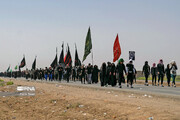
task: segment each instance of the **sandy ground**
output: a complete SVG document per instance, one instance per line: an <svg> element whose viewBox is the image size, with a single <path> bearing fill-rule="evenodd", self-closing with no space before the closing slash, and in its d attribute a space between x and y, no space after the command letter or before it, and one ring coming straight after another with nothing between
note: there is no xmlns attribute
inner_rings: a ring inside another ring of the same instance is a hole
<svg viewBox="0 0 180 120"><path fill-rule="evenodd" d="M19 85L26 86L36 86L36 96L23 96L19 97L15 96L5 97L0 97L0 120L9 120L13 119L20 120L148 120L151 116L155 120L180 120L180 106L179 97L158 96L152 94L147 96L141 93L134 93L122 91L106 89L107 88L93 88L78 86L74 86L66 84L58 83L60 84L52 83L48 83L30 82L19 80L11 80L16 84L9 86L0 87L0 92L11 92L16 91L16 87ZM4 79L5 81L9 81L9 79Z"/></svg>

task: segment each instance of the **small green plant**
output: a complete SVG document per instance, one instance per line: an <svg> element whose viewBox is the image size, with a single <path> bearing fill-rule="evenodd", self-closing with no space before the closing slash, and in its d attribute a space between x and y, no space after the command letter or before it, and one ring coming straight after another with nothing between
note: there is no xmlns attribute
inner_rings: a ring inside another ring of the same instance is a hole
<svg viewBox="0 0 180 120"><path fill-rule="evenodd" d="M4 80L0 79L0 82L4 82Z"/></svg>
<svg viewBox="0 0 180 120"><path fill-rule="evenodd" d="M11 81L10 81L5 84L9 85L11 85L15 84Z"/></svg>

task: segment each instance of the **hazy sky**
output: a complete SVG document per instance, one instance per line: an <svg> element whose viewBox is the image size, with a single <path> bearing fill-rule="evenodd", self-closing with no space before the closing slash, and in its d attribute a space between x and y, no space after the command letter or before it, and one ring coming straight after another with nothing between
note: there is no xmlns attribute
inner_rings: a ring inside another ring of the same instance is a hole
<svg viewBox="0 0 180 120"><path fill-rule="evenodd" d="M145 60L148 60L151 67L153 62L157 63L161 58L164 60L165 66L173 60L179 65L180 57L179 53L180 49L180 0L4 0L0 2L0 44L0 71L6 71L10 63L13 69L22 59L24 53L26 58L27 67L31 68L36 54L37 56L37 68L42 67L49 66L55 57L56 47L58 47L58 58L61 51L61 45L63 40L65 43L65 47L68 42L73 61L75 56L75 43L77 44L78 52L80 59L82 60L84 52L84 48L85 40L89 25L91 28L91 33L94 59L94 63L100 66L102 62L113 62L113 44L118 32L119 35L122 52L121 57L125 59L125 62L128 62L128 55L129 51L136 51L136 60L134 64L137 70L141 70ZM87 57L87 58L84 64L91 62L91 55Z"/></svg>

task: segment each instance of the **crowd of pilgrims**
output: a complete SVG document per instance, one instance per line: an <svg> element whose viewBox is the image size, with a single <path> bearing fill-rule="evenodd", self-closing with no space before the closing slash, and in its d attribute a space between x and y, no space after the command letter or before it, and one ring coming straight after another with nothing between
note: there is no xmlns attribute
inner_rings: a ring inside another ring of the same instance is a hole
<svg viewBox="0 0 180 120"><path fill-rule="evenodd" d="M92 66L94 65L89 64L86 66L83 65L79 66L70 67L68 64L64 67L60 65L54 68L49 67L49 68L42 69L30 70L26 69L26 70L21 72L17 71L13 72L9 77L13 77L15 78L20 77L24 77L27 79L32 79L37 80L37 79L41 80L56 81L66 80L69 83L70 79L75 82L76 81L81 81L82 84L95 84L99 82L99 78L100 79L101 87L110 85L114 87L118 84L119 88L122 88L122 83L125 83L125 79L127 79L127 87L129 87L133 88L133 82L136 82L136 75L137 73L132 60L129 60L129 61L125 66L124 61L122 58L118 61L118 64L116 65L113 63L108 62L106 63L102 63L102 65L100 69L99 69L97 65ZM170 81L172 77L172 86L176 87L175 82L177 67L176 62L174 61L167 65L167 68L165 69L162 58L157 65L154 62L151 68L148 64L148 60L147 62L146 60L142 70L142 73L145 77L145 85L148 86L148 79L151 74L152 76L152 86L160 85L163 87L164 76L166 75L167 79L168 86L170 86ZM158 81L155 80L158 78Z"/></svg>

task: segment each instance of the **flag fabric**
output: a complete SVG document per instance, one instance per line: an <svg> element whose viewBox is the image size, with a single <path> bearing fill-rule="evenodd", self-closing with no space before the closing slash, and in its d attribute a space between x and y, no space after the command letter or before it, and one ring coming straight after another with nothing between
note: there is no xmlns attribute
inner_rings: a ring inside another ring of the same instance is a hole
<svg viewBox="0 0 180 120"><path fill-rule="evenodd" d="M92 46L91 33L90 28L89 26L88 32L86 37L85 48L84 52L83 61L85 60L87 56L91 53Z"/></svg>
<svg viewBox="0 0 180 120"><path fill-rule="evenodd" d="M17 64L14 69L17 70L18 68Z"/></svg>
<svg viewBox="0 0 180 120"><path fill-rule="evenodd" d="M119 59L119 58L121 54L121 49L119 41L118 34L117 36L114 43L113 50L114 55L113 62L114 62Z"/></svg>
<svg viewBox="0 0 180 120"><path fill-rule="evenodd" d="M36 57L32 65L32 70L35 70L36 68Z"/></svg>
<svg viewBox="0 0 180 120"><path fill-rule="evenodd" d="M60 55L59 64L63 67L65 67L64 58L64 42L62 45L62 50Z"/></svg>
<svg viewBox="0 0 180 120"><path fill-rule="evenodd" d="M7 70L8 73L10 69L10 65Z"/></svg>
<svg viewBox="0 0 180 120"><path fill-rule="evenodd" d="M72 60L70 52L69 46L67 46L68 48L67 55L66 53L65 60L65 65L69 64L67 65L72 66Z"/></svg>
<svg viewBox="0 0 180 120"><path fill-rule="evenodd" d="M55 58L51 64L50 66L53 68L55 68L57 65L57 53L55 57Z"/></svg>
<svg viewBox="0 0 180 120"><path fill-rule="evenodd" d="M78 56L77 48L75 44L76 51L75 49L75 66L81 66L81 62Z"/></svg>
<svg viewBox="0 0 180 120"><path fill-rule="evenodd" d="M25 58L24 56L19 67L19 69L24 67L26 64Z"/></svg>

